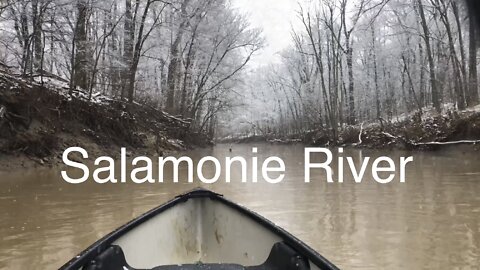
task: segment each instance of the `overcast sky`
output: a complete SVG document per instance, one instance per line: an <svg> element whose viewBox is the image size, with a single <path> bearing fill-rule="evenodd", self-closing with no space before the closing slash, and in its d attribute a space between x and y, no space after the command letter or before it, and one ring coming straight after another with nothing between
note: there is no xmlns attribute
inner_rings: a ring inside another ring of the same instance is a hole
<svg viewBox="0 0 480 270"><path fill-rule="evenodd" d="M232 0L233 7L239 9L242 13L246 13L249 17L252 26L262 28L266 42L266 48L261 51L253 60L253 65L262 65L279 59L277 53L291 44L291 37L290 33L291 27L291 23L295 21L296 17L295 11L297 10L297 1L291 0Z"/></svg>

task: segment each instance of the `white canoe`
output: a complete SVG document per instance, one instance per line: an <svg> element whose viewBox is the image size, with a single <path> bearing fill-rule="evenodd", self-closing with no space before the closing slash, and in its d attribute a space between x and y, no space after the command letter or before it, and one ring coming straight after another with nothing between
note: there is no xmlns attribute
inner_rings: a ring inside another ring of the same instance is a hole
<svg viewBox="0 0 480 270"><path fill-rule="evenodd" d="M220 195L207 190L199 189L179 196L167 203L146 213L104 237L60 268L64 270L122 270L145 269L165 270L190 269L214 269L234 270L249 269L254 270L319 269L326 270L338 268L299 240L264 218L224 198Z"/></svg>

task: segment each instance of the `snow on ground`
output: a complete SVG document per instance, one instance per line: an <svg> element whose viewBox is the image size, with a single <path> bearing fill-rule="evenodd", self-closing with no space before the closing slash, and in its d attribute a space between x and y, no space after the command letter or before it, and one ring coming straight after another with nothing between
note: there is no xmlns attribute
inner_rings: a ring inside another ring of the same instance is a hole
<svg viewBox="0 0 480 270"><path fill-rule="evenodd" d="M70 100L71 98L69 94L70 90L70 85L68 81L60 77L56 78L45 76L44 77L38 76L34 76L34 81L39 85L46 86L47 89L54 90L63 96ZM93 103L103 105L110 103L112 100L111 98L95 90L93 90L90 98L89 99L90 94L88 90L81 89L77 87L77 88L73 90L73 96L84 100L89 100Z"/></svg>
<svg viewBox="0 0 480 270"><path fill-rule="evenodd" d="M465 111L470 112L480 112L480 103L479 105L472 107L466 109Z"/></svg>
<svg viewBox="0 0 480 270"><path fill-rule="evenodd" d="M54 75L50 76L44 76L34 75L33 80L28 78L23 77L19 74L11 74L10 72L0 71L0 76L5 79L12 81L13 88L18 87L20 82L24 84L22 87L32 88L33 86L44 87L50 90L50 91L54 91L66 98L67 100L71 100L71 96L69 94L70 90L70 86L68 80L62 78ZM95 90L93 90L91 97L90 102L101 105L109 104L113 99ZM85 100L89 100L89 91L77 88L73 90L73 96L77 98Z"/></svg>
<svg viewBox="0 0 480 270"><path fill-rule="evenodd" d="M185 148L185 144L182 140L176 139L169 139L167 140L169 144L173 146L174 148L181 149L185 149L186 147Z"/></svg>
<svg viewBox="0 0 480 270"><path fill-rule="evenodd" d="M12 89L20 86L19 83L23 83L25 87L31 88L34 86L43 87L56 92L70 101L72 100L72 96L70 96L70 84L68 80L55 75L47 76L48 75L43 76L37 75L33 76L33 80L23 77L19 74L13 74L10 72L0 70L0 76L5 79L12 81ZM109 105L114 99L99 92L94 89L90 97L90 93L86 90L77 87L72 93L73 97L94 103L98 105ZM177 121L187 125L191 122L169 114L163 111L159 110L157 111L173 121ZM139 106L144 106L146 105L135 102L134 103Z"/></svg>

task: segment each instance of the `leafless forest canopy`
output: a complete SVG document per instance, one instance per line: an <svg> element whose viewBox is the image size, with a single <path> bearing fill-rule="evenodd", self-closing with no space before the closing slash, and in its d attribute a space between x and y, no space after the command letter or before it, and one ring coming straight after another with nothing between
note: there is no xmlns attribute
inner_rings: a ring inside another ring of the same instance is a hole
<svg viewBox="0 0 480 270"><path fill-rule="evenodd" d="M3 0L0 9L0 60L2 65L32 79L50 77L67 80L71 94L78 89L88 92L88 98L100 93L125 101L151 105L192 121L192 129L203 132L212 132L219 112L230 106L235 96L231 94L253 53L262 47L261 31L250 27L245 16L234 11L226 0L123 0Z"/></svg>
<svg viewBox="0 0 480 270"><path fill-rule="evenodd" d="M281 60L277 64L259 68L250 92L253 99L264 110L249 112L239 121L247 132L259 134L272 133L282 136L304 133L322 127L330 130L334 138L344 126L366 123L399 120L407 118L419 118L443 112L462 110L478 105L477 56L477 39L475 21L469 19L472 15L462 1L445 0L326 0L298 2L297 23L290 33L293 45L281 53Z"/></svg>
<svg viewBox="0 0 480 270"><path fill-rule="evenodd" d="M472 14L462 2L453 0L331 0L299 1L292 27L282 34L293 44L280 53L279 61L253 66L248 63L266 44L260 29L251 26L247 16L234 9L229 0L2 0L0 6L0 62L3 67L31 79L56 78L67 82L71 95L77 88L85 91L89 99L98 93L129 102L136 102L162 109L171 114L190 119L195 130L213 135L215 130L223 129L222 135L255 132L279 134L297 134L320 128L331 130L334 137L344 126L376 121L390 121L403 115L416 116L475 107L479 102L477 72L477 36Z"/></svg>

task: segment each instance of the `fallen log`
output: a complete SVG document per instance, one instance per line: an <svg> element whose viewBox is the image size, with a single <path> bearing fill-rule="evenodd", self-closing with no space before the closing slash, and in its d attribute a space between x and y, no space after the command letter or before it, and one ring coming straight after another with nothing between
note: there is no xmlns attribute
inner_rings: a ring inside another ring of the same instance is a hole
<svg viewBox="0 0 480 270"><path fill-rule="evenodd" d="M480 140L460 140L458 141L439 142L431 142L415 143L411 142L412 145L419 146L439 145L449 145L468 144L476 144L480 143Z"/></svg>
<svg viewBox="0 0 480 270"><path fill-rule="evenodd" d="M387 132L382 132L382 134L389 138L393 140L397 140L401 137L395 136Z"/></svg>
<svg viewBox="0 0 480 270"><path fill-rule="evenodd" d="M480 140L460 140L456 141L438 142L435 141L431 142L417 142L407 141L407 143L413 146L443 146L450 145L469 144L476 144L480 143ZM402 138L391 134L386 132L382 132L382 134L388 137L393 140L398 140Z"/></svg>

